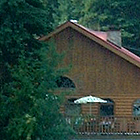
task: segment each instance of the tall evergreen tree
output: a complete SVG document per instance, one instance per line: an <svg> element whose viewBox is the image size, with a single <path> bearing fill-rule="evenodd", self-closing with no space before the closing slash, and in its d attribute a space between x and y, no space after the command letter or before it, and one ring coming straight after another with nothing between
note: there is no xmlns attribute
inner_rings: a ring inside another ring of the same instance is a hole
<svg viewBox="0 0 140 140"><path fill-rule="evenodd" d="M61 102L60 98L53 94L57 86L56 83L56 79L61 75L63 70L58 69L58 65L61 60L61 56L57 54L54 45L47 45L36 38L51 31L53 26L53 15L55 11L53 9L56 3L53 1L46 0L42 1L34 0L1 0L0 3L0 58L1 62L0 77L0 120L0 138L7 140L12 139L16 140L25 139L29 140L33 139L52 140L60 140L67 139L67 136L69 136L69 129L59 111L59 107Z"/></svg>
<svg viewBox="0 0 140 140"><path fill-rule="evenodd" d="M57 14L56 13L54 17L55 17L56 26L58 26L58 24L61 24L67 21L72 20L79 20L80 17L82 17L82 13L83 3L82 4L81 0L58 0L58 6L59 4Z"/></svg>

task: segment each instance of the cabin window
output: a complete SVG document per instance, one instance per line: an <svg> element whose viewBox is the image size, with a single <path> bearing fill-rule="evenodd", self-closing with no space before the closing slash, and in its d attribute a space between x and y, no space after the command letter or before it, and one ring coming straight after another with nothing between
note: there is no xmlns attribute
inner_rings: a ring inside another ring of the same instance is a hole
<svg viewBox="0 0 140 140"><path fill-rule="evenodd" d="M140 116L140 99L138 99L134 102L133 107L133 115L136 116Z"/></svg>
<svg viewBox="0 0 140 140"><path fill-rule="evenodd" d="M72 116L70 115L74 116L72 115L77 116L80 114L81 114L81 104L76 104L73 102L77 99L74 98L70 98L72 99L68 99L66 104L65 105L65 114L67 115L69 115Z"/></svg>
<svg viewBox="0 0 140 140"><path fill-rule="evenodd" d="M56 82L58 87L61 88L75 88L75 86L74 82L70 79L66 77L61 76Z"/></svg>
<svg viewBox="0 0 140 140"><path fill-rule="evenodd" d="M100 116L113 116L114 114L114 101L113 101L110 99L103 99L107 101L107 103L101 103L100 106Z"/></svg>

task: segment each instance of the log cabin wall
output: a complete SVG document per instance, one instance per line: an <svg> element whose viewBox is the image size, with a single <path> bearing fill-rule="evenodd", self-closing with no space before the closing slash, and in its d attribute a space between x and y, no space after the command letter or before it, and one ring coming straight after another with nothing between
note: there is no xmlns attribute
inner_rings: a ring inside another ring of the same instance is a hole
<svg viewBox="0 0 140 140"><path fill-rule="evenodd" d="M113 100L115 104L114 113L115 116L132 116L133 108L133 104L135 100L140 98L140 68L129 62L102 46L91 40L82 34L73 29L69 27L57 34L53 37L55 41L57 46L58 52L64 52L66 53L64 61L66 66L72 63L72 68L66 76L67 76L75 83L76 87L76 91L77 93L67 97L68 98L72 98L70 97L77 98L82 97L87 95L91 95L103 98L109 98ZM99 105L96 103L92 105L92 114L99 114ZM82 105L82 113L85 114L89 112L89 105ZM64 111L64 107L62 110Z"/></svg>

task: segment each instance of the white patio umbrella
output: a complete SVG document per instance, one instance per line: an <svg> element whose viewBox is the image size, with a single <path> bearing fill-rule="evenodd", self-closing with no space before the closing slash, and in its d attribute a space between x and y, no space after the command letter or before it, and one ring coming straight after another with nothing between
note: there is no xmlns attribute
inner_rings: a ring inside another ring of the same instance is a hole
<svg viewBox="0 0 140 140"><path fill-rule="evenodd" d="M83 104L90 103L90 115L91 113L91 103L107 103L107 101L97 97L94 97L90 95L90 96L83 97L78 99L74 101L74 103L79 104Z"/></svg>

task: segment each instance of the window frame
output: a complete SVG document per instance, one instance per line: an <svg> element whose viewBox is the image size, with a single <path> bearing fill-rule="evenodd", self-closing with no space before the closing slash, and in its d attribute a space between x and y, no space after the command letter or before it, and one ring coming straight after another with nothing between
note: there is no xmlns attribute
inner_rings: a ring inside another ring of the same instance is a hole
<svg viewBox="0 0 140 140"><path fill-rule="evenodd" d="M114 116L115 112L115 103L112 99L108 98L104 98L105 101L106 99L107 103L100 103L99 110L99 115L102 117L107 117ZM112 106L112 110L110 114L109 113L105 114L103 114L103 111L101 114L101 107L103 107L104 105L105 107L109 106L107 107ZM109 115L108 116L108 114L109 114Z"/></svg>

